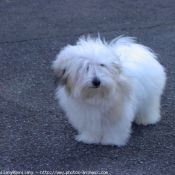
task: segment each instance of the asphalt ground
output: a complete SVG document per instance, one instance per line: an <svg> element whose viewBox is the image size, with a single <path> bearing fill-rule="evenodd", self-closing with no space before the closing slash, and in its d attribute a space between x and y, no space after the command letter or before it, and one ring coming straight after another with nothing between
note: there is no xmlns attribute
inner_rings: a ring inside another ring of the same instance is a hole
<svg viewBox="0 0 175 175"><path fill-rule="evenodd" d="M112 175L175 175L175 61L175 0L150 0L144 1L116 0L71 0L1 0L0 3L0 174L4 174L13 170L16 171L30 171L36 174L47 174L53 171L78 171L90 171L95 173L105 171ZM132 136L126 146L120 148L113 146L90 145L79 143L74 140L74 136L77 132L70 126L54 95L55 91L53 75L51 68L51 64L55 57L62 47L68 44L74 44L81 35L91 34L97 36L98 31L108 41L120 35L136 37L138 42L150 47L157 53L161 63L166 69L168 79L165 91L162 97L162 121L156 125L144 126L140 126L133 124L132 131Z"/></svg>

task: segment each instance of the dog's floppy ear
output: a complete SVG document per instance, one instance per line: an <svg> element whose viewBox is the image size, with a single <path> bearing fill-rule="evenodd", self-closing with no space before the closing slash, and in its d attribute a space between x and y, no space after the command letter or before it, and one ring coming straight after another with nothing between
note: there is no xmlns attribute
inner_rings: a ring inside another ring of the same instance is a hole
<svg viewBox="0 0 175 175"><path fill-rule="evenodd" d="M55 85L67 85L68 81L69 73L68 74L69 70L67 69L69 69L71 62L72 61L70 61L74 52L73 48L74 47L69 45L67 46L61 50L59 54L56 57L55 61L53 61L52 67L54 71Z"/></svg>
<svg viewBox="0 0 175 175"><path fill-rule="evenodd" d="M63 51L62 49L58 55L57 55L55 60L53 61L52 68L54 72L54 78L55 82L54 80L56 86L61 85L65 85L67 80L65 79L67 79L66 72L66 64L67 60L66 57L67 59L66 51L64 48Z"/></svg>
<svg viewBox="0 0 175 175"><path fill-rule="evenodd" d="M54 72L55 85L57 86L58 85L65 85L67 81L67 79L65 75L66 71L65 67L64 69L55 69Z"/></svg>

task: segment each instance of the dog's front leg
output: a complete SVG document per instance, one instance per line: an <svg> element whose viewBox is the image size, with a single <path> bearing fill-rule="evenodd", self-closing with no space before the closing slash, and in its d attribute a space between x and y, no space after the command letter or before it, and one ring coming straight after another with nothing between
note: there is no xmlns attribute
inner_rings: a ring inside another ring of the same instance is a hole
<svg viewBox="0 0 175 175"><path fill-rule="evenodd" d="M124 146L127 142L130 136L131 132L131 128L132 122L134 118L134 113L131 105L126 105L125 108L120 108L123 110L114 112L113 113L109 115L112 115L107 117L109 118L106 118L103 124L103 137L101 143L101 144L106 145L111 145ZM128 110L125 110L126 109Z"/></svg>
<svg viewBox="0 0 175 175"><path fill-rule="evenodd" d="M109 125L111 126L105 126L103 136L103 138L101 142L104 145L111 145L124 146L127 142L130 136L131 130L131 122L127 121L119 121L121 122L114 124Z"/></svg>

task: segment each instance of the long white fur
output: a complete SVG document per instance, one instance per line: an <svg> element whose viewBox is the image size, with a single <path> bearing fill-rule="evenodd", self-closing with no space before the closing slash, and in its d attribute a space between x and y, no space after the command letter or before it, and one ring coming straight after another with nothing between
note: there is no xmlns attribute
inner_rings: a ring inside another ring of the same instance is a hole
<svg viewBox="0 0 175 175"><path fill-rule="evenodd" d="M158 62L155 54L147 47L136 43L134 39L129 37L119 37L108 43L99 38L81 37L75 46L68 45L59 53L56 59L53 63L53 69L57 70L65 69L66 71L62 78L66 78L68 84L63 84L58 87L56 95L62 108L64 109L69 120L73 127L77 129L78 133L75 140L87 143L100 143L106 145L113 145L122 146L126 144L130 136L132 122L134 121L138 124L142 124L144 125L157 123L161 119L160 110L160 102L162 93L165 86L166 76L163 66ZM98 77L102 84L97 88L93 88L92 81L94 77Z"/></svg>

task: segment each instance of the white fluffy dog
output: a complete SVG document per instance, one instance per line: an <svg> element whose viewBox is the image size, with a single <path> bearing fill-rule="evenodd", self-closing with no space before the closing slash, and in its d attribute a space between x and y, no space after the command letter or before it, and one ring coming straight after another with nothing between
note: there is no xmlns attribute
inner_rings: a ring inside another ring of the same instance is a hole
<svg viewBox="0 0 175 175"><path fill-rule="evenodd" d="M131 125L134 120L138 124L148 125L146 124L154 124L160 120L160 103L161 97L166 81L166 75L163 67L157 60L155 55L148 47L135 43L134 39L129 37L119 37L113 40L109 43L100 39L101 37L93 38L89 37L83 37L79 39L76 45L68 45L59 53L56 59L53 63L53 67L56 80L58 86L56 95L59 100L60 104L65 111L69 120L73 127L77 129L79 134L76 136L76 140L91 144L92 143L108 145L114 145L121 146L125 145L129 138L131 131Z"/></svg>

